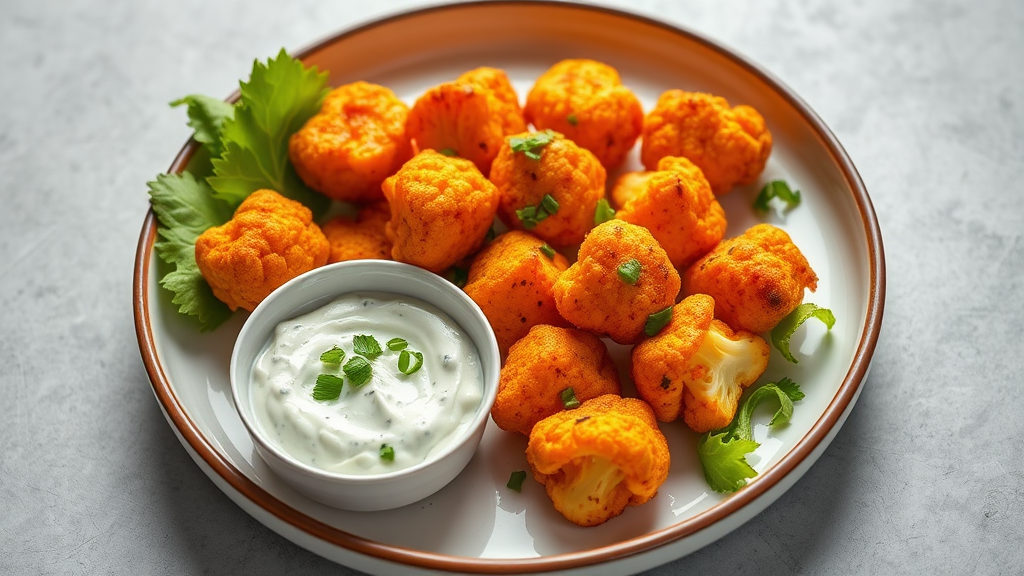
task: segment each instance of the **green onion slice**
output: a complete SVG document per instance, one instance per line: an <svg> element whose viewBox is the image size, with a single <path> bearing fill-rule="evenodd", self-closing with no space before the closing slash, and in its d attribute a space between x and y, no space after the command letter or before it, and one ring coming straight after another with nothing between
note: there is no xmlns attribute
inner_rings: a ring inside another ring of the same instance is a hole
<svg viewBox="0 0 1024 576"><path fill-rule="evenodd" d="M527 476L526 471L520 470L511 473L507 486L508 488L517 492L522 492L522 485Z"/></svg>
<svg viewBox="0 0 1024 576"><path fill-rule="evenodd" d="M423 355L419 352L407 350L402 350L398 360L398 370L404 374L410 375L419 370L423 363Z"/></svg>
<svg viewBox="0 0 1024 576"><path fill-rule="evenodd" d="M660 311L650 314L645 324L644 331L647 336L654 336L657 334L668 324L672 317L673 306L670 306Z"/></svg>
<svg viewBox="0 0 1024 576"><path fill-rule="evenodd" d="M617 269L618 276L623 282L629 285L634 285L638 282L642 269L642 264L635 258L627 261L620 265Z"/></svg>
<svg viewBox="0 0 1024 576"><path fill-rule="evenodd" d="M572 387L569 387L561 391L560 396L561 401L565 409L573 409L580 406L580 401L578 400Z"/></svg>
<svg viewBox="0 0 1024 576"><path fill-rule="evenodd" d="M771 339L773 344L787 360L793 363L798 363L795 357L791 354L789 344L791 337L795 332L808 318L815 317L824 323L829 331L834 325L836 320L834 315L829 309L820 307L812 303L805 303L800 305L784 318L771 330Z"/></svg>

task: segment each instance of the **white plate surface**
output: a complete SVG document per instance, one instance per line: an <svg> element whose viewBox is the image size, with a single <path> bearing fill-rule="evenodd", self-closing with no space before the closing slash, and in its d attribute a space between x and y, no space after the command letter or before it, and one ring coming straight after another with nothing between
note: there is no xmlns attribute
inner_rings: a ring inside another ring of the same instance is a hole
<svg viewBox="0 0 1024 576"><path fill-rule="evenodd" d="M523 101L535 78L554 62L567 57L593 58L613 65L649 111L662 91L672 88L706 91L755 107L763 114L774 137L774 151L759 182L720 197L729 221L727 237L767 220L789 232L820 278L818 290L804 299L832 309L838 321L829 334L814 320L793 339L799 365L788 364L774 351L763 382L787 376L798 382L806 393L789 426L768 432L762 424L755 429L762 444L755 468L764 472L748 488L728 497L709 491L694 451L698 437L679 422L662 425L673 457L669 478L652 501L598 527L580 528L564 520L553 508L540 485L528 479L521 494L504 488L512 470L528 469L524 456L525 438L489 426L480 449L465 471L440 493L416 504L386 512L358 513L331 509L297 494L272 474L259 457L232 405L227 364L243 313L210 334L199 334L194 325L177 314L168 294L157 285L161 267L151 253L153 222L148 216L141 238L136 273L136 313L140 344L160 404L183 444L214 482L253 516L287 538L319 554L364 571L389 572L397 561L407 569L482 572L564 571L623 573L645 569L675 559L715 540L754 516L796 481L825 448L853 406L868 368L880 324L884 286L882 247L870 202L849 160L828 131L798 98L762 71L698 36L620 13L563 4L487 3L431 9L390 18L341 35L306 51L305 60L329 71L332 86L362 79L388 86L409 104L430 87L480 65L505 68ZM780 177L804 193L802 205L786 214L757 215L750 206L762 183ZM613 354L628 379L628 348L612 345ZM637 144L624 169L640 169Z"/></svg>

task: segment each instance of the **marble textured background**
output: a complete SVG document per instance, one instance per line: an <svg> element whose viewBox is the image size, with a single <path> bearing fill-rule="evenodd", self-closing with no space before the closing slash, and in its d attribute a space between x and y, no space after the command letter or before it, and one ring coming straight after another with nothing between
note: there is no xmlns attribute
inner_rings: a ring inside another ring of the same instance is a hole
<svg viewBox="0 0 1024 576"><path fill-rule="evenodd" d="M600 1L701 31L761 64L800 94L834 131L860 170L881 221L888 266L888 299L874 367L855 411L822 458L797 485L759 516L718 542L649 574L826 574L935 573L1018 574L1024 569L1024 423L1018 401L1024 381L1024 240L1024 3L1007 0L796 2L777 0ZM136 239L148 206L144 183L163 170L190 134L180 115L165 104L184 93L229 94L257 56L298 47L337 29L424 2L228 1L51 2L4 0L0 12L0 391L4 406L0 419L0 574L352 574L290 543L253 520L219 491L181 447L155 403L137 348L131 313L131 278Z"/></svg>

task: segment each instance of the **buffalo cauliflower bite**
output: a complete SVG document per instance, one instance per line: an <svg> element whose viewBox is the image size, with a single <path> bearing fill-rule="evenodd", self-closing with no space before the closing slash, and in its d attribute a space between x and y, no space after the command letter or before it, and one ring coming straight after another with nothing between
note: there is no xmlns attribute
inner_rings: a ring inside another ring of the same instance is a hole
<svg viewBox="0 0 1024 576"><path fill-rule="evenodd" d="M371 201L381 199L380 184L411 156L411 148L406 132L408 108L389 88L365 82L356 82L332 90L326 97L319 113L312 117L289 141L289 156L300 178L310 187L336 200L349 201Z"/></svg>
<svg viewBox="0 0 1024 576"><path fill-rule="evenodd" d="M724 98L702 93L693 93L680 90L669 90L661 95L656 105L644 119L641 152L642 163L649 170L654 170L662 157L679 156L688 158L702 170L715 194L723 194L731 190L734 186L753 183L762 171L772 148L772 138L761 115L752 107L741 105L731 108Z"/></svg>
<svg viewBox="0 0 1024 576"><path fill-rule="evenodd" d="M499 388L491 414L495 422L501 429L529 436L536 422L565 409L561 393L571 387L577 399L582 402L607 394L619 395L621 391L617 370L604 343L594 335L583 331L538 324L524 337L514 344L500 373Z"/></svg>
<svg viewBox="0 0 1024 576"><path fill-rule="evenodd" d="M579 244L594 223L594 214L598 201L605 196L606 171L592 154L559 134L553 132L552 141L533 151L541 157L535 160L522 152L513 151L510 139L506 139L492 165L490 179L502 193L498 213L504 223L513 229L529 229L536 236L559 248ZM538 222L520 218L516 213L524 208L540 206L545 196L550 195L558 204L557 212L548 215ZM519 138L529 138L531 133L522 133Z"/></svg>
<svg viewBox="0 0 1024 576"><path fill-rule="evenodd" d="M528 95L524 111L527 119L539 130L550 129L555 130L594 154L605 168L610 170L621 164L641 133L643 113L639 100L629 89L622 85L618 72L612 67L592 60L577 59L560 61L539 77Z"/></svg>
<svg viewBox="0 0 1024 576"><path fill-rule="evenodd" d="M474 300L484 313L494 331L502 357L508 352L510 346L529 332L537 324L568 326L567 322L560 316L554 303L553 286L559 275L567 269L568 263L564 256L556 252L550 257L541 251L542 241L525 232L511 231L496 238L475 256L470 267L464 291Z"/></svg>
<svg viewBox="0 0 1024 576"><path fill-rule="evenodd" d="M311 211L300 203L284 197L272 190L259 190L250 194L238 207L231 220L223 225L209 228L198 237L195 244L195 258L200 271L216 296L233 310L241 308L251 311L272 291L294 277L325 264L329 254L329 244L321 230L312 220Z"/></svg>
<svg viewBox="0 0 1024 576"><path fill-rule="evenodd" d="M735 328L761 334L769 331L803 302L805 288L815 291L817 287L817 277L804 256L783 230L768 224L758 224L740 236L722 241L716 248L686 269L683 275L683 292L687 295L701 293L713 296L715 303L715 316Z"/></svg>
<svg viewBox="0 0 1024 576"><path fill-rule="evenodd" d="M385 232L385 227L390 218L390 210L387 203L382 201L362 208L354 220L344 216L339 216L322 225L322 230L330 244L329 263L363 259L391 259L392 244Z"/></svg>
<svg viewBox="0 0 1024 576"><path fill-rule="evenodd" d="M690 428L700 433L727 426L734 418L742 391L756 380L766 369L769 357L769 347L761 337L746 331L734 332L728 325L714 318L715 301L709 295L697 294L688 297L674 307L671 321L659 334L642 342L633 348L631 370L638 394L649 403L658 419L665 422L673 421L681 416Z"/></svg>
<svg viewBox="0 0 1024 576"><path fill-rule="evenodd" d="M527 128L516 95L504 71L492 68L478 68L462 75L456 81L441 84L429 90L416 101L410 111L407 126L409 136L419 149L432 149L456 155L473 161L481 172L486 174L506 135L522 132Z"/></svg>
<svg viewBox="0 0 1024 576"><path fill-rule="evenodd" d="M576 409L561 411L538 422L531 432L526 454L535 479L543 484L556 509L570 521L581 526L595 526L621 514L626 506L638 506L652 499L668 476L670 457L667 442L659 428L651 408L642 400L608 394L585 402Z"/></svg>
<svg viewBox="0 0 1024 576"><path fill-rule="evenodd" d="M580 247L578 261L560 276L554 287L555 301L561 315L578 327L599 334L606 334L619 344L634 344L643 337L645 324L649 316L673 305L680 288L680 278L664 250L646 228L618 220L611 220L593 228ZM636 260L640 270L635 282L630 284L620 276L619 268L632 260Z"/></svg>
<svg viewBox="0 0 1024 576"><path fill-rule="evenodd" d="M499 192L469 160L447 156L430 150L425 150L410 160L383 183L383 191L391 209L391 219L384 228L388 238L393 242L392 253L393 260L409 263L439 273L476 251L482 244L493 222L499 201Z"/></svg>
<svg viewBox="0 0 1024 576"><path fill-rule="evenodd" d="M634 176L622 184L627 187L632 184L635 188L629 193L618 190L618 199L626 199L616 214L616 218L647 228L663 247L676 268L684 268L716 246L723 237L727 225L724 211L712 192L700 169L686 158L665 157L658 164L658 170L643 176Z"/></svg>

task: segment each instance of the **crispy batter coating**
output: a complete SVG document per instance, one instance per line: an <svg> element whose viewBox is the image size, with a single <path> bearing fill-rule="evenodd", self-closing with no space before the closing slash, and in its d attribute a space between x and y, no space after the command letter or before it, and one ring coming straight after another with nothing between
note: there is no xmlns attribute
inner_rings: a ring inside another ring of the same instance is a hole
<svg viewBox="0 0 1024 576"><path fill-rule="evenodd" d="M494 331L502 356L506 355L511 346L538 324L569 326L558 312L554 302L553 287L556 280L568 267L567 259L557 252L550 258L539 250L545 243L526 232L510 231L498 237L479 252L472 262L464 290L478 305L487 317Z"/></svg>
<svg viewBox="0 0 1024 576"><path fill-rule="evenodd" d="M716 199L700 169L686 158L665 157L658 164L658 171L630 177L616 185L619 199L627 198L616 214L616 218L647 228L663 247L676 268L684 268L711 250L722 240L727 224L724 211ZM620 191L620 187L637 186L630 192Z"/></svg>
<svg viewBox="0 0 1024 576"><path fill-rule="evenodd" d="M558 62L538 78L528 95L524 111L527 119L539 130L551 129L561 133L595 155L605 168L611 170L620 164L633 146L642 129L643 113L640 102L630 89L622 85L618 72L613 67L592 60L574 59Z"/></svg>
<svg viewBox="0 0 1024 576"><path fill-rule="evenodd" d="M392 255L394 260L416 265L439 274L473 252L481 246L493 222L499 202L499 193L492 183L483 176L472 162L462 158L449 157L431 150L425 150L404 164L396 174L385 180L382 190L390 205L391 217L385 228L388 239L393 242Z"/></svg>
<svg viewBox="0 0 1024 576"><path fill-rule="evenodd" d="M488 174L492 162L507 135L526 131L526 125L516 94L505 73L499 69L483 67L467 72L453 82L444 83L430 89L416 101L410 111L407 126L409 137L414 140L419 149L451 150L459 156L471 160L483 174Z"/></svg>
<svg viewBox="0 0 1024 576"><path fill-rule="evenodd" d="M642 342L633 348L631 370L638 394L650 404L659 421L669 422L681 417L690 428L701 433L727 426L734 418L743 389L757 380L767 367L769 356L769 345L757 335L743 331L734 332L728 325L714 318L715 301L709 295L697 294L688 297L674 307L672 320L659 334Z"/></svg>
<svg viewBox="0 0 1024 576"><path fill-rule="evenodd" d="M387 238L385 227L390 218L390 210L387 202L382 201L363 207L354 220L344 216L336 217L322 226L322 230L330 244L329 263L363 259L391 259L392 242Z"/></svg>
<svg viewBox="0 0 1024 576"><path fill-rule="evenodd" d="M610 220L594 228L587 236L580 248L577 262L558 278L554 289L556 305L562 316L578 327L599 334L606 334L619 344L634 344L643 337L645 324L649 315L673 305L680 288L680 278L664 250L646 228L618 220ZM637 282L633 286L619 278L618 267L634 258L640 263L641 271Z"/></svg>
<svg viewBox="0 0 1024 576"><path fill-rule="evenodd" d="M650 407L642 400L608 394L584 402L579 408L559 412L538 422L531 432L526 454L535 479L543 484L556 509L570 521L582 526L595 526L621 514L626 506L638 506L652 499L669 474L670 458L667 442L659 428Z"/></svg>
<svg viewBox="0 0 1024 576"><path fill-rule="evenodd" d="M605 195L606 171L593 154L557 133L552 141L536 151L541 155L539 160L530 159L522 152L513 152L509 139L505 140L491 168L490 179L502 193L498 213L504 223L511 228L522 229L527 228L515 212L526 207L539 205L545 195L550 194L559 204L558 212L547 217L530 230L533 234L558 248L579 244L593 225L595 209L598 201ZM530 136L527 131L518 136Z"/></svg>
<svg viewBox="0 0 1024 576"><path fill-rule="evenodd" d="M499 389L491 414L495 422L501 429L529 436L534 425L541 420L565 409L561 397L562 390L571 387L580 403L605 394L620 395L621 391L617 369L604 343L593 334L579 330L537 324L527 335L513 344L500 374Z"/></svg>
<svg viewBox="0 0 1024 576"><path fill-rule="evenodd" d="M408 108L389 88L360 81L334 89L326 97L319 113L310 119L289 141L289 156L300 178L310 187L336 200L349 201L371 201L382 199L380 186L385 178L396 171L412 154L406 131Z"/></svg>
<svg viewBox="0 0 1024 576"><path fill-rule="evenodd" d="M259 190L250 194L237 209L232 219L223 225L209 228L196 239L195 256L199 269L217 298L225 302L233 311L242 308L251 311L275 289L294 277L325 264L328 258L329 244L319 227L313 222L310 210L300 203L284 197L273 190Z"/></svg>
<svg viewBox="0 0 1024 576"><path fill-rule="evenodd" d="M764 168L772 147L772 137L761 115L753 108L743 105L730 108L729 103L723 98L703 93L693 93L680 90L669 90L662 94L656 105L644 119L641 152L642 163L649 170L654 170L660 159L667 156L680 156L688 158L702 170L715 194L723 194L731 190L734 186L753 183Z"/></svg>
<svg viewBox="0 0 1024 576"><path fill-rule="evenodd" d="M684 294L704 293L715 299L715 316L734 328L760 334L768 331L803 302L805 288L816 291L817 277L800 250L794 245L786 232L769 224L758 224L740 236L722 241L714 250L692 264L683 274Z"/></svg>

